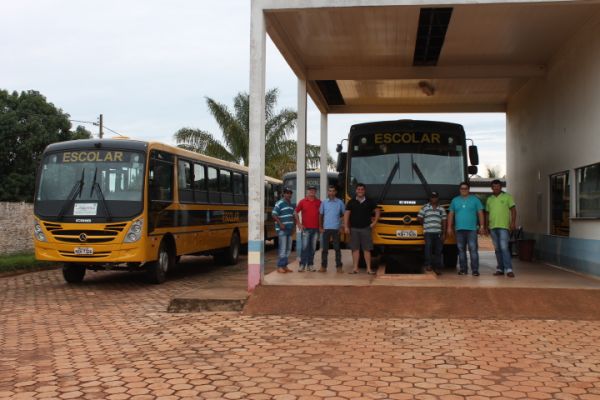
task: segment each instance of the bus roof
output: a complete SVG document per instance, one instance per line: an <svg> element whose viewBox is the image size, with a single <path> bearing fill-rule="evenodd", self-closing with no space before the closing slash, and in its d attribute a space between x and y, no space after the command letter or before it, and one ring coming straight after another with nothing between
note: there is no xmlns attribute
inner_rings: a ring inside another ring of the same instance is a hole
<svg viewBox="0 0 600 400"><path fill-rule="evenodd" d="M379 129L394 129L401 125L403 129L429 129L455 131L459 130L464 132L463 126L459 124L447 122L421 120L401 119L402 120L383 121L355 124L350 127L350 135L357 133L368 133L381 130Z"/></svg>
<svg viewBox="0 0 600 400"><path fill-rule="evenodd" d="M155 141L146 141L131 139L117 139L83 139L54 143L47 146L44 152L52 152L59 151L95 148L99 149L104 148L117 149L146 152L149 149L159 149L164 151L168 151L176 155L187 159L205 162L217 166L229 168L233 170L248 173L249 168L238 164L198 153L174 146ZM265 180L274 183L280 183L283 181L271 177L265 176Z"/></svg>

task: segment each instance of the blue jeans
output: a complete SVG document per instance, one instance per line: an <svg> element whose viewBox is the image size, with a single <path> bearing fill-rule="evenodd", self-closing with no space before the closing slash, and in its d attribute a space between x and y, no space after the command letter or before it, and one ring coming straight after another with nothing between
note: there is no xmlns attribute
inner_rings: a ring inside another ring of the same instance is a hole
<svg viewBox="0 0 600 400"><path fill-rule="evenodd" d="M302 235L302 245L300 266L312 266L314 263L314 256L316 248L317 239L319 234L319 230L311 228L304 228Z"/></svg>
<svg viewBox="0 0 600 400"><path fill-rule="evenodd" d="M471 265L471 273L479 273L479 264L477 234L477 230L456 230L456 238L459 255L459 262L460 272L467 273L468 269L466 251L468 246Z"/></svg>
<svg viewBox="0 0 600 400"><path fill-rule="evenodd" d="M425 262L425 266L429 267L430 266L436 270L440 270L442 266L441 262L441 258L443 245L441 238L441 233L425 233L425 246L424 250ZM432 256L432 250L433 252L433 259Z"/></svg>
<svg viewBox="0 0 600 400"><path fill-rule="evenodd" d="M509 241L510 235L509 230L502 228L494 228L490 230L490 235L495 249L495 253L497 261L497 271L500 272L507 273L512 272L512 261L509 246Z"/></svg>
<svg viewBox="0 0 600 400"><path fill-rule="evenodd" d="M291 234L281 230L278 233L278 259L277 266L282 269L288 265L288 258L291 252L292 244L292 238Z"/></svg>

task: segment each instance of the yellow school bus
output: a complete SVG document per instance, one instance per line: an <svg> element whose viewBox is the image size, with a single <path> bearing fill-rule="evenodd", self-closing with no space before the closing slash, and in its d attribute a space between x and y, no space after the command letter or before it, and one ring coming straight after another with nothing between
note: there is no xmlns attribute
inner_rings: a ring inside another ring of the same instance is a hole
<svg viewBox="0 0 600 400"><path fill-rule="evenodd" d="M447 209L453 197L457 196L460 182L468 180L468 174L477 173L478 155L476 146L466 146L464 127L458 124L433 121L399 120L356 124L351 127L348 137L348 151L342 152L341 143L337 149L339 154L337 168L340 173L340 183L344 190L346 201L352 197L358 182L366 185L367 196L376 201L381 209L381 216L372 233L375 250L379 253L391 253L412 250L423 251L424 241L423 228L416 217L420 209L428 201L432 191L438 191L441 205ZM457 253L454 236L445 240L444 253L444 263L447 268L456 267ZM467 153L472 165L467 166Z"/></svg>
<svg viewBox="0 0 600 400"><path fill-rule="evenodd" d="M222 264L236 264L242 246L247 245L248 227L248 169L242 166L160 143L125 139L92 139L55 143L45 149L37 175L34 205L34 238L36 259L63 262L63 276L68 283L82 282L87 270L125 269L130 270L146 269L149 282L162 283L180 256L190 254L211 255ZM272 207L278 197L281 181L271 178L265 178L265 239L276 238L273 222L270 217Z"/></svg>

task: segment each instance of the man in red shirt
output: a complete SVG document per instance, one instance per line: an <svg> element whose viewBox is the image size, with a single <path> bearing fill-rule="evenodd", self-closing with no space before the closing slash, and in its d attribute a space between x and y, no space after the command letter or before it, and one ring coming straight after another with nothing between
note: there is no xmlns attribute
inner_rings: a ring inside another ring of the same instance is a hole
<svg viewBox="0 0 600 400"><path fill-rule="evenodd" d="M297 227L301 230L302 240L301 258L298 272L303 272L306 270L313 272L317 270L314 267L314 256L316 248L316 244L319 232L319 212L321 201L316 196L316 186L309 186L307 190L307 196L299 202L295 210L295 219Z"/></svg>

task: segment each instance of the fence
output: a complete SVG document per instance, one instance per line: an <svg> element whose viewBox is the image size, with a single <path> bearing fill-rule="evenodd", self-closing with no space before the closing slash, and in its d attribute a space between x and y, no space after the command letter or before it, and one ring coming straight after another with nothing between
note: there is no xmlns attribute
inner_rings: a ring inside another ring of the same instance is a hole
<svg viewBox="0 0 600 400"><path fill-rule="evenodd" d="M32 235L33 227L33 205L29 203L0 202L0 255L22 252L29 252L33 251L33 239Z"/></svg>

